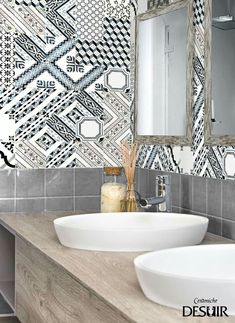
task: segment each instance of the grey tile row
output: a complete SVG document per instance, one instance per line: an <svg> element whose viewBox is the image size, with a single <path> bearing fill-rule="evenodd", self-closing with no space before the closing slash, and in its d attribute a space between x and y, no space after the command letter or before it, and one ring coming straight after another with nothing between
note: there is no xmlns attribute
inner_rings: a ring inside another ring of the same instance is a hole
<svg viewBox="0 0 235 323"><path fill-rule="evenodd" d="M0 199L0 213L7 212L23 212L28 213L50 211L74 211L78 210L80 211L84 210L93 211L98 211L100 208L100 196L81 196L79 197L64 197L42 198L37 197L35 198L18 198L14 199L12 198L4 199Z"/></svg>
<svg viewBox="0 0 235 323"><path fill-rule="evenodd" d="M200 213L190 210L177 207L173 207L173 211L177 213L194 214L207 217L209 219L208 232L218 235L220 235L227 238L235 240L235 221L229 220L222 217L216 217L209 215L201 213Z"/></svg>
<svg viewBox="0 0 235 323"><path fill-rule="evenodd" d="M0 170L0 212L24 212L57 211L81 210L85 209L94 210L99 210L100 198L100 190L103 180L103 173L102 169L94 168L84 169L42 169L20 170Z"/></svg>
<svg viewBox="0 0 235 323"><path fill-rule="evenodd" d="M102 169L96 168L82 169L45 169L17 170L4 170L0 171L0 198L21 198L44 197L86 196L99 195L102 182Z"/></svg>
<svg viewBox="0 0 235 323"><path fill-rule="evenodd" d="M173 182L175 183L172 188L174 197L178 191L178 200L173 200L173 205L196 212L209 215L215 217L222 217L226 219L235 220L235 202L233 196L235 196L235 181L225 180L220 180L201 177L187 175L183 175L173 174L173 178L179 178Z"/></svg>
<svg viewBox="0 0 235 323"><path fill-rule="evenodd" d="M171 175L172 187L172 203L174 212L180 212L205 216L209 218L209 226L208 231L215 234L221 235L228 238L235 239L235 181L231 180L220 180L194 176L188 175L182 175L174 173L154 171L155 170L140 170L140 182L139 186L142 193L147 196L152 195L155 191L155 177L160 174L164 175L166 174Z"/></svg>

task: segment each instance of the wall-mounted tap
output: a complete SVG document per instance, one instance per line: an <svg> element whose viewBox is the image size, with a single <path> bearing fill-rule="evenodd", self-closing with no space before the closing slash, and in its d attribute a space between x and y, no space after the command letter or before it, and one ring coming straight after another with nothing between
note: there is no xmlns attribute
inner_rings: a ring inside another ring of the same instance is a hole
<svg viewBox="0 0 235 323"><path fill-rule="evenodd" d="M171 198L171 176L167 175L163 175L162 177L161 175L156 177L156 195L155 197L145 198L139 197L139 203L140 207L147 209L148 209L153 206L157 206L158 212L170 212L172 211Z"/></svg>

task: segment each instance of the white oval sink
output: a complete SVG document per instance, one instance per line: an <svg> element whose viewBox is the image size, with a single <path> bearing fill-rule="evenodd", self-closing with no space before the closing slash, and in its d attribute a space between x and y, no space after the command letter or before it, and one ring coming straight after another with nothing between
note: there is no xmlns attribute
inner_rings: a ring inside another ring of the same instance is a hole
<svg viewBox="0 0 235 323"><path fill-rule="evenodd" d="M235 245L230 244L226 245L207 245L176 248L157 251L145 254L138 257L134 260L137 275L140 285L146 297L151 300L157 303L182 310L182 306L227 306L227 314L235 315ZM186 314L189 314L190 309L185 309Z"/></svg>
<svg viewBox="0 0 235 323"><path fill-rule="evenodd" d="M169 213L154 213L138 212L136 213L114 213L77 215L64 217L54 220L54 224L57 235L62 245L73 248L90 250L111 251L148 251L179 246L190 245L196 244L201 242L207 230L208 223L208 219L204 217L189 215Z"/></svg>

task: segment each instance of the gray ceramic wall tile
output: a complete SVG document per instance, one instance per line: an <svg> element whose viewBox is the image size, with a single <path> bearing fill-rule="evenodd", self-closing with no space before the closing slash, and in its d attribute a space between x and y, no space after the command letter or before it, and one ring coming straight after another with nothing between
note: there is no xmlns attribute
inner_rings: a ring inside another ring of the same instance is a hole
<svg viewBox="0 0 235 323"><path fill-rule="evenodd" d="M172 173L171 176L171 183L172 201L172 205L175 206L180 206L181 204L180 196L181 197L180 191L181 177L179 174Z"/></svg>
<svg viewBox="0 0 235 323"><path fill-rule="evenodd" d="M74 209L74 197L68 197L62 198L64 197L60 197L58 198L46 198L46 211L73 211Z"/></svg>
<svg viewBox="0 0 235 323"><path fill-rule="evenodd" d="M181 213L181 208L174 206L172 208L172 212L175 213Z"/></svg>
<svg viewBox="0 0 235 323"><path fill-rule="evenodd" d="M16 173L16 197L44 197L45 192L44 191L44 170L42 169L34 169L32 170L17 170Z"/></svg>
<svg viewBox="0 0 235 323"><path fill-rule="evenodd" d="M74 196L74 169L47 169L46 172L46 196L49 197L70 196Z"/></svg>
<svg viewBox="0 0 235 323"><path fill-rule="evenodd" d="M75 197L75 210L82 210L80 211L87 210L88 212L91 211L95 211L99 212L100 210L100 196L90 196L86 197L82 196L84 197Z"/></svg>
<svg viewBox="0 0 235 323"><path fill-rule="evenodd" d="M138 173L138 190L139 194L143 197L149 196L150 193L149 188L149 170L147 169L140 169Z"/></svg>
<svg viewBox="0 0 235 323"><path fill-rule="evenodd" d="M28 213L35 212L43 212L45 208L44 198L29 198L27 199L16 199L16 212L24 212Z"/></svg>
<svg viewBox="0 0 235 323"><path fill-rule="evenodd" d="M208 177L207 182L207 209L206 213L209 215L211 215L217 217L221 217L222 215L222 203L221 198L222 188L222 184L220 180L216 179L209 179Z"/></svg>
<svg viewBox="0 0 235 323"><path fill-rule="evenodd" d="M156 178L158 174L159 176L159 172L157 172L154 170L149 170L149 181L147 189L146 195L150 197L156 196L157 192L156 194Z"/></svg>
<svg viewBox="0 0 235 323"><path fill-rule="evenodd" d="M181 207L187 209L192 209L192 176L188 175L181 175L181 197L180 195L181 201Z"/></svg>
<svg viewBox="0 0 235 323"><path fill-rule="evenodd" d="M14 198L15 196L15 170L0 170L0 198Z"/></svg>
<svg viewBox="0 0 235 323"><path fill-rule="evenodd" d="M0 199L0 213L5 212L14 212L15 210L15 204L14 199Z"/></svg>
<svg viewBox="0 0 235 323"><path fill-rule="evenodd" d="M198 212L202 213L206 213L206 178L202 177L193 176L192 178L193 184L193 197L192 210Z"/></svg>
<svg viewBox="0 0 235 323"><path fill-rule="evenodd" d="M234 221L226 220L223 219L222 222L222 236L226 237L227 238L235 240L235 223Z"/></svg>
<svg viewBox="0 0 235 323"><path fill-rule="evenodd" d="M223 218L228 219L235 220L235 181L231 180L224 180L222 183L222 216Z"/></svg>
<svg viewBox="0 0 235 323"><path fill-rule="evenodd" d="M85 196L100 195L100 191L102 183L103 169L97 168L88 168L84 169L75 169L75 195L78 196Z"/></svg>
<svg viewBox="0 0 235 323"><path fill-rule="evenodd" d="M209 221L208 228L208 232L218 235L221 235L222 233L222 219L220 218L208 216Z"/></svg>
<svg viewBox="0 0 235 323"><path fill-rule="evenodd" d="M192 214L192 210L181 208L180 211L181 209L180 213L185 214Z"/></svg>

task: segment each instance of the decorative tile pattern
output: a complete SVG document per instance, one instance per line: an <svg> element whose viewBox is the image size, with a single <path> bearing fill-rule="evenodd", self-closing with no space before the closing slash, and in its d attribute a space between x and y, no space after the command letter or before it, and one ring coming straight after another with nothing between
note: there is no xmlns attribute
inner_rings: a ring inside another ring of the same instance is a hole
<svg viewBox="0 0 235 323"><path fill-rule="evenodd" d="M0 169L14 168L15 166L15 161L14 148L14 144L11 142L0 142Z"/></svg>
<svg viewBox="0 0 235 323"><path fill-rule="evenodd" d="M36 142L26 141L16 141L15 146L15 150L16 158L15 156L16 162L16 167L19 168L45 168L46 166L46 157L43 150Z"/></svg>
<svg viewBox="0 0 235 323"><path fill-rule="evenodd" d="M85 39L89 41L93 40L95 41L102 40L103 36L103 22L104 12L105 0L100 1L94 0L85 1L83 0L76 0L76 8L77 12L76 23L77 34L79 39L83 40Z"/></svg>
<svg viewBox="0 0 235 323"><path fill-rule="evenodd" d="M224 171L226 179L227 178L232 178L232 180L235 176L235 154L234 150L227 149L223 157L224 167Z"/></svg>
<svg viewBox="0 0 235 323"><path fill-rule="evenodd" d="M108 66L117 67L122 67L129 71L130 65L130 22L121 19L111 18L105 18L104 23L104 47L103 45L104 57L103 62L105 66L110 67Z"/></svg>
<svg viewBox="0 0 235 323"><path fill-rule="evenodd" d="M111 68L106 71L105 73L104 80L104 85L109 91L127 92L128 89L129 91L129 72L128 74L125 70L119 69Z"/></svg>
<svg viewBox="0 0 235 323"><path fill-rule="evenodd" d="M120 19L127 20L130 18L130 1L128 0L105 0L105 10L106 16Z"/></svg>
<svg viewBox="0 0 235 323"><path fill-rule="evenodd" d="M12 86L14 83L14 70L15 66L14 59L14 35L11 34L7 32L2 31L0 34L0 87L4 87L6 88Z"/></svg>
<svg viewBox="0 0 235 323"><path fill-rule="evenodd" d="M101 167L105 165L121 165L120 142L125 139L132 140L134 103L135 63L135 26L134 19L138 12L137 0L46 0L0 0L0 168L9 168L16 166L20 168L65 167ZM196 175L218 178L235 178L233 168L235 147L208 147L204 145L203 122L204 104L203 99L204 77L204 0L194 0L194 10L195 44L193 89L194 93L193 120L193 147L150 146L142 145L138 162L141 167L189 173ZM149 9L157 5L158 0L148 0Z"/></svg>

